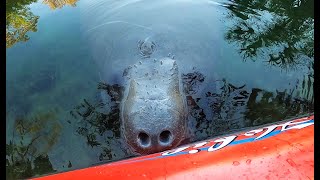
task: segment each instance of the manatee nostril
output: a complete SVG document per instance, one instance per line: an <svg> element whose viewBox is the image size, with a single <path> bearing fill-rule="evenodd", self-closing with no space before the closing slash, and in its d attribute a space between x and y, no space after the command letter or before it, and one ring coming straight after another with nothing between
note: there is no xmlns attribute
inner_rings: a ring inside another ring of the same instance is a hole
<svg viewBox="0 0 320 180"><path fill-rule="evenodd" d="M163 130L160 134L159 139L161 143L165 143L166 144L170 143L171 139L172 139L172 135L170 131L166 130L164 132Z"/></svg>
<svg viewBox="0 0 320 180"><path fill-rule="evenodd" d="M145 147L149 146L151 141L150 142L150 138L148 134L143 132L140 132L138 135L138 140L140 144L140 145Z"/></svg>

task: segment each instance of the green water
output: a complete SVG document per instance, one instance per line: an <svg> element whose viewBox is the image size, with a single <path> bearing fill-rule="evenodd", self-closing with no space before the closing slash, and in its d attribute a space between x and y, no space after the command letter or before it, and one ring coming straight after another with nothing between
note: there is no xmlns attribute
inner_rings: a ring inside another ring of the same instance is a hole
<svg viewBox="0 0 320 180"><path fill-rule="evenodd" d="M160 1L46 0L6 0L6 7L6 157L6 179L19 179L87 167L99 163L114 161L132 156L124 147L120 132L119 111L117 104L117 94L123 83L121 79L123 71L129 65L144 59L138 54L137 41L152 38L157 47L150 59L174 55L186 83L189 112L188 122L193 135L193 141L209 138L242 128L250 127L311 113L314 109L314 1L272 0L239 0L195 1L190 0ZM107 104L101 105L101 82L107 84L110 90Z"/></svg>

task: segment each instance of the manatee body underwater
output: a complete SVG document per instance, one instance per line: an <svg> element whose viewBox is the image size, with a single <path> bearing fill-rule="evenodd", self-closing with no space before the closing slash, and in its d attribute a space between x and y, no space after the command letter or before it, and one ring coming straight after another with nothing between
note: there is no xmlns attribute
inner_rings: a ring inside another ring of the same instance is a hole
<svg viewBox="0 0 320 180"><path fill-rule="evenodd" d="M174 54L168 53L172 46L171 38L166 37L161 34L150 35L143 38L136 38L135 45L130 45L128 52L124 54L118 52L112 56L108 57L101 67L102 68L100 80L106 82L107 86L101 89L107 90L110 97L110 93L121 95L115 100L119 105L120 112L119 116L120 124L120 129L122 136L122 141L124 148L135 154L144 155L171 149L188 142L192 141L194 134L193 127L195 122L189 121L189 110L187 102L187 96L196 93L188 92L194 88L200 92L202 88L196 87L198 84L193 85L194 76L188 77L189 73L195 75L195 62L201 58L196 56L196 51L191 58L181 54L181 50L173 50ZM121 86L121 92L113 92L113 85ZM121 46L125 47L122 40L120 42ZM103 94L101 99L108 99ZM130 50L134 47L136 47L135 51ZM124 50L118 45L120 50ZM185 72L189 72L186 76Z"/></svg>
<svg viewBox="0 0 320 180"><path fill-rule="evenodd" d="M120 98L116 99L116 103L120 102L119 107L120 111L119 115L120 125L124 149L130 149L138 154L148 154L172 149L189 141L194 134L193 127L197 124L190 115L185 96L203 97L199 94L207 87L194 88L197 92L185 92L185 81L187 81L187 86L192 86L193 79L186 79L181 76L194 72L195 70L205 74L208 82L214 78L216 63L215 59L221 58L218 45L212 46L211 42L216 42L216 28L211 20L216 18L207 8L208 15L212 17L209 23L203 19L194 19L190 12L186 13L182 12L177 13L170 0L159 7L155 6L143 12L144 16L140 16L128 14L134 11L124 11L130 6L125 6L114 16L103 15L99 14L99 19L94 18L97 12L91 11L85 14L85 27L87 31L84 35L90 49L92 58L99 70L100 81L108 85L110 92L114 84L123 87L124 92L113 94L121 94ZM195 13L206 10L204 4L186 4ZM101 99L107 99L104 104L109 104L110 99L104 91ZM168 19L160 19L151 17L162 17L163 12L172 18ZM183 24L179 23L182 16L185 20ZM150 18L146 18L145 14L150 14ZM207 85L206 81L199 84ZM106 107L107 112L111 107Z"/></svg>
<svg viewBox="0 0 320 180"><path fill-rule="evenodd" d="M124 148L135 154L143 155L168 150L176 147L192 140L194 133L193 128L194 122L189 121L189 110L187 102L187 96L196 93L188 92L195 87L200 92L202 88L196 87L198 84L193 85L194 77L185 77L190 74L194 74L196 61L202 58L195 53L190 57L185 54L181 54L182 50L173 48L174 55L170 53L170 47L174 47L170 38L158 33L144 38L136 37L134 45L130 40L128 53L121 53L117 51L107 58L105 62L101 63L102 70L100 79L107 84L106 88L101 88L110 91L107 95L114 94L121 95L114 101L120 102L119 106L120 112L119 116L120 124L120 129L122 136L122 141ZM122 52L125 46L122 41L119 41L116 49ZM121 86L121 92L113 92L113 85ZM101 99L108 99L103 94ZM189 72L186 76L185 72ZM203 67L198 69L204 69Z"/></svg>
<svg viewBox="0 0 320 180"><path fill-rule="evenodd" d="M133 65L128 67L124 72L125 84L125 89L123 98L120 105L121 130L125 140L133 152L140 154L148 154L166 150L176 147L187 137L187 108L185 98L183 94L178 66L175 60L171 58L166 57L158 60L144 59Z"/></svg>

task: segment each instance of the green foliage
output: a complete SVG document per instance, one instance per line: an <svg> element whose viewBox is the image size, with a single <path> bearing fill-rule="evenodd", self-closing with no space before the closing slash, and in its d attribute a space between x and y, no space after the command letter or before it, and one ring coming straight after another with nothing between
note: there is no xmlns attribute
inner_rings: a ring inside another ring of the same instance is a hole
<svg viewBox="0 0 320 180"><path fill-rule="evenodd" d="M29 40L28 32L37 32L37 25L39 17L33 14L28 6L33 3L35 3L39 0L6 0L6 47L9 48L15 44L19 42L25 42ZM43 2L49 6L52 9L60 8L67 4L72 5L70 6L75 6L78 0L64 0L60 1L54 0L44 0Z"/></svg>
<svg viewBox="0 0 320 180"><path fill-rule="evenodd" d="M47 4L52 10L61 8L66 5L70 5L70 6L74 7L76 6L76 2L79 0L43 0L43 3Z"/></svg>
<svg viewBox="0 0 320 180"><path fill-rule="evenodd" d="M37 24L39 17L40 16L35 16L30 10L28 6L32 3L36 2L38 0L7 0L6 3L6 47L8 48L12 47L15 43L20 42L25 42L30 39L26 33L30 31L35 32L37 31Z"/></svg>

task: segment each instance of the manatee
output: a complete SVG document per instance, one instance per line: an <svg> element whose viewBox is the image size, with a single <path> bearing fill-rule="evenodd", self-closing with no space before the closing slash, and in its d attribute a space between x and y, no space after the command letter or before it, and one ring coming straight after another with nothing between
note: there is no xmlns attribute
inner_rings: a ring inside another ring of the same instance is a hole
<svg viewBox="0 0 320 180"><path fill-rule="evenodd" d="M136 34L132 35L135 42L134 46L132 40L124 41L115 41L112 49L107 49L111 55L100 59L106 59L103 63L97 63L102 69L99 73L101 81L107 85L100 89L106 89L110 98L104 96L107 94L102 94L102 99L107 99L104 104L110 100L115 103L119 103L120 114L119 116L121 132L124 142L124 147L137 154L149 154L166 150L171 149L190 141L193 135L192 128L196 123L188 120L189 114L187 105L186 96L197 95L203 91L205 86L201 87L195 87L199 84L191 84L196 76L195 69L204 70L203 66L196 64L202 57L198 56L196 52L192 55L188 54L184 54L180 51L173 51L176 53L171 53L170 49L176 49L172 42L166 35L155 33L147 36ZM122 86L123 92L113 92L113 85ZM125 43L130 44L126 53ZM114 99L111 94L117 95L121 95ZM188 74L194 74L195 76L186 77ZM203 84L203 80L199 83ZM190 50L195 50L191 47Z"/></svg>
<svg viewBox="0 0 320 180"><path fill-rule="evenodd" d="M122 133L129 146L135 152L142 154L148 154L166 150L176 147L187 137L187 108L184 94L182 89L180 76L178 66L175 60L167 57L157 60L147 59L131 66L125 70L124 76L125 78L125 89L123 98L120 107L120 113Z"/></svg>
<svg viewBox="0 0 320 180"><path fill-rule="evenodd" d="M83 17L83 29L85 29L83 36L91 53L92 60L96 64L100 77L100 81L108 85L104 88L110 90L113 85L120 85L126 91L119 93L122 97L116 98L114 102L109 94L107 101L113 101L104 104L119 103L120 114L118 118L121 122L121 131L126 145L139 154L147 154L173 148L184 143L183 141L191 136L188 123L193 127L197 124L194 117L182 114L187 110L185 96L192 96L200 106L204 106L206 111L211 111L204 101L198 101L206 95L202 92L213 88L203 87L207 85L211 87L215 78L214 73L219 71L215 68L219 66L217 59L221 59L224 55L221 49L225 49L219 40L222 31L215 25L221 22L216 18L217 12L208 7L207 2L174 2L167 0L162 2L146 1L140 1L122 4L118 3L113 4L105 3L92 4L97 11L84 10ZM206 76L206 81L194 85L198 88L190 88L191 84L184 85L183 81L192 81L189 79L185 80L181 76L195 71L194 67ZM189 11L177 11L175 6L182 6ZM206 16L193 16L200 12ZM185 89L193 89L193 92L185 92ZM110 107L106 107L106 111L110 111ZM164 139L164 143L160 141L160 137ZM170 69L176 69L174 74ZM164 15L171 18L163 18ZM184 87L181 91L181 83ZM140 11L136 10L145 7Z"/></svg>

